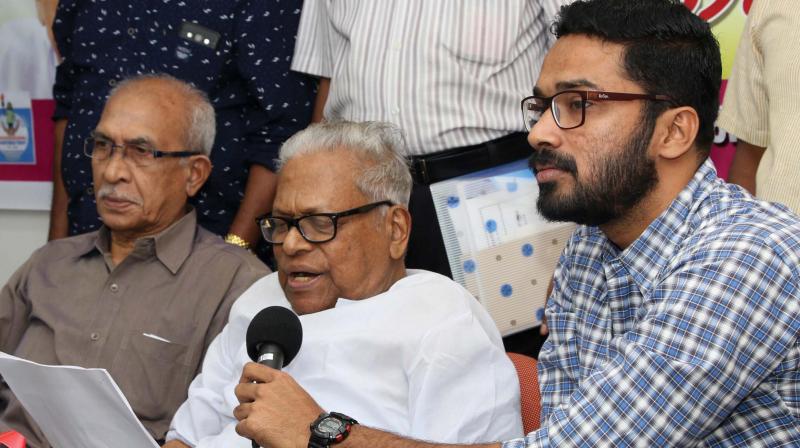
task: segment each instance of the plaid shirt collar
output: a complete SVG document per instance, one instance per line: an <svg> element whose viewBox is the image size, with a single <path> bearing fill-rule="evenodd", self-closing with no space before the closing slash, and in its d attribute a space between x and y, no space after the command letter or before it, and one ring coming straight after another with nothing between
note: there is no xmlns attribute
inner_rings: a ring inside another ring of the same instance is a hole
<svg viewBox="0 0 800 448"><path fill-rule="evenodd" d="M664 212L648 226L640 236L625 250L621 250L597 227L584 227L580 230L586 238L595 241L603 247L603 261L609 261L616 258L626 268L642 293L649 291L670 260L673 254L678 250L695 228L703 223L703 217L712 210L703 206L719 180L713 163L709 158L698 169L692 178Z"/></svg>

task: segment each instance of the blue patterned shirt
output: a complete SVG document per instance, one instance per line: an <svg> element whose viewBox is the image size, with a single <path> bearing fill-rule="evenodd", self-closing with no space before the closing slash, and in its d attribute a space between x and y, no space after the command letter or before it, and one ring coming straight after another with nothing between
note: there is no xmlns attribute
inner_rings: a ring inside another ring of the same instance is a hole
<svg viewBox="0 0 800 448"><path fill-rule="evenodd" d="M707 160L666 211L655 220L632 245L621 251L596 227L579 227L568 243L555 273L555 288L546 310L551 336L541 351L539 363L542 398L542 428L521 439L505 442L503 448L626 446L724 447L735 446L800 446L800 276L800 220L784 206L757 201L740 189L717 178L712 163Z"/></svg>
<svg viewBox="0 0 800 448"><path fill-rule="evenodd" d="M211 155L213 170L208 181L194 201L200 224L218 234L226 234L243 197L250 165L259 164L272 169L280 144L309 123L315 87L309 77L289 71L302 4L302 0L60 0L54 26L54 32L63 61L58 67L54 94L57 104L55 118L68 118L62 153L62 173L69 198L70 234L84 233L100 226L93 195L90 160L83 155L83 141L96 126L109 91L119 81L134 74L163 72L189 82L207 93L216 111L217 135ZM199 25L204 35L200 38L196 28L186 28L186 23Z"/></svg>

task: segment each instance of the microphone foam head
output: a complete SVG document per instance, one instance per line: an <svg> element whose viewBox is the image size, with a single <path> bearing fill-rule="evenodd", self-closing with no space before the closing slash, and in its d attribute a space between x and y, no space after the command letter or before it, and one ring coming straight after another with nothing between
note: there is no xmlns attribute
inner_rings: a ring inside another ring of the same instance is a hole
<svg viewBox="0 0 800 448"><path fill-rule="evenodd" d="M253 361L257 362L260 348L264 343L272 343L280 346L283 351L284 361L284 366L290 363L297 354L302 343L302 327L299 319L293 311L280 306L271 306L261 310L253 319L249 325L246 335L247 353Z"/></svg>

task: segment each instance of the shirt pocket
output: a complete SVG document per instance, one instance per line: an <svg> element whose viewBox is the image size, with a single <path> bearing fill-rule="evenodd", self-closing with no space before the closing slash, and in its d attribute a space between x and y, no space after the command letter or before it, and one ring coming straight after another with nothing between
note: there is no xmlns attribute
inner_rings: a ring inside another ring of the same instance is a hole
<svg viewBox="0 0 800 448"><path fill-rule="evenodd" d="M490 67L505 64L519 36L525 4L525 0L495 0L476 2L477 1L446 0L440 38L443 48L463 66Z"/></svg>
<svg viewBox="0 0 800 448"><path fill-rule="evenodd" d="M187 343L167 341L147 336L141 331L133 331L126 336L109 372L117 383L139 418L146 421L154 421L169 419L186 396L188 385L194 375L196 367L192 362L191 348Z"/></svg>

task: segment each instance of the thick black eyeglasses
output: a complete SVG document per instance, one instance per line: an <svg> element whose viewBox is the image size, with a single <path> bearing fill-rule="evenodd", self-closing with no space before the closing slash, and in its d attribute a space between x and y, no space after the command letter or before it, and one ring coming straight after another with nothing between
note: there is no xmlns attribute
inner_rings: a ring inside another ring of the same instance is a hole
<svg viewBox="0 0 800 448"><path fill-rule="evenodd" d="M549 108L558 127L565 130L580 127L585 121L585 113L587 105L591 105L591 101L626 101L639 100L662 101L672 101L671 97L664 95L656 95L629 93L594 91L576 90L565 90L550 97L530 96L523 99L521 105L524 123L527 131L531 130Z"/></svg>
<svg viewBox="0 0 800 448"><path fill-rule="evenodd" d="M102 161L111 158L116 150L120 151L124 160L128 160L137 166L145 166L153 164L157 159L166 157L183 158L202 153L195 151L161 151L142 143L125 143L118 145L107 139L95 136L85 139L84 145L84 154L88 157Z"/></svg>
<svg viewBox="0 0 800 448"><path fill-rule="evenodd" d="M324 243L335 238L338 226L338 220L344 217L368 212L380 206L393 206L391 201L386 200L368 204L344 211L333 213L318 213L300 216L296 218L292 218L267 215L256 218L256 222L267 242L278 245L283 244L291 228L296 227L304 239L310 243Z"/></svg>

